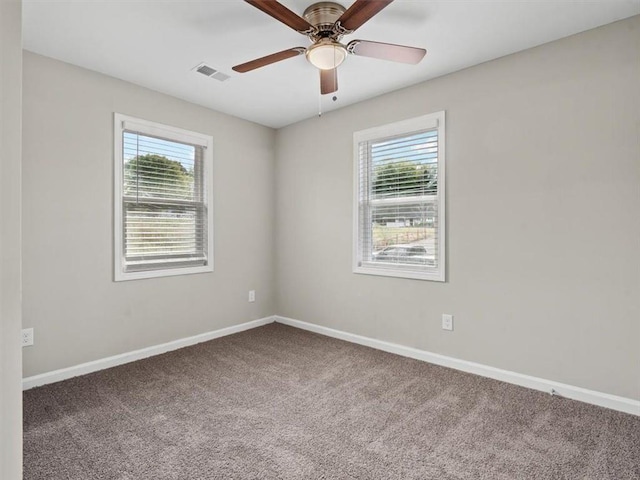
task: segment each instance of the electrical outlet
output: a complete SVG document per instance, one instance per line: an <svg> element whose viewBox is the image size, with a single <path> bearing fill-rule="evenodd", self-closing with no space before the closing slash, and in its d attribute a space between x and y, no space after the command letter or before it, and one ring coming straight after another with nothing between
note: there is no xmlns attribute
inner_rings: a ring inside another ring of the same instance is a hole
<svg viewBox="0 0 640 480"><path fill-rule="evenodd" d="M255 302L256 299L255 294L255 290L251 290L249 291L248 300L250 302Z"/></svg>
<svg viewBox="0 0 640 480"><path fill-rule="evenodd" d="M34 344L34 329L32 328L28 328L26 329L22 329L21 337L21 341L22 347L31 346Z"/></svg>
<svg viewBox="0 0 640 480"><path fill-rule="evenodd" d="M453 315L447 314L443 314L442 317L442 329L450 331L453 331Z"/></svg>

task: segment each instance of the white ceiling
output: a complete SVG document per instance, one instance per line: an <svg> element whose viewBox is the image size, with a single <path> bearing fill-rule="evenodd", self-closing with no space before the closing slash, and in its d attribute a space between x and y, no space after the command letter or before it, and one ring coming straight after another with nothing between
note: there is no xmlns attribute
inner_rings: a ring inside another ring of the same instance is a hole
<svg viewBox="0 0 640 480"><path fill-rule="evenodd" d="M339 69L339 89L335 103L330 95L320 97L318 71L301 56L243 74L231 71L233 65L295 46L308 46L308 39L241 0L173 1L117 0L23 0L24 44L25 49L122 79L223 112L276 128L317 115L320 107L325 112L391 91L640 13L640 0L530 0L508 1L466 0L422 1L396 0L352 35L345 37L344 43L356 38L422 47L429 53L417 67L351 55ZM226 82L219 82L191 70L202 61L231 76ZM300 15L313 0L281 0L284 5ZM348 7L353 0L345 0L343 4Z"/></svg>

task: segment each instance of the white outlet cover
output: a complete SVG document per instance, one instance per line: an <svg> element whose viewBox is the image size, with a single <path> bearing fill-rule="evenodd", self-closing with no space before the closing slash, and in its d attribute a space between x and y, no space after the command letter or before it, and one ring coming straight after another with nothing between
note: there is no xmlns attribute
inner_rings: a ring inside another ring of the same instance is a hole
<svg viewBox="0 0 640 480"><path fill-rule="evenodd" d="M34 329L32 328L25 328L27 329L22 329L21 338L21 343L23 347L28 346L32 346L34 343Z"/></svg>
<svg viewBox="0 0 640 480"><path fill-rule="evenodd" d="M453 315L447 314L443 314L442 317L442 329L450 331L454 330L453 329Z"/></svg>
<svg viewBox="0 0 640 480"><path fill-rule="evenodd" d="M255 302L255 290L251 290L250 292L249 290L249 302Z"/></svg>

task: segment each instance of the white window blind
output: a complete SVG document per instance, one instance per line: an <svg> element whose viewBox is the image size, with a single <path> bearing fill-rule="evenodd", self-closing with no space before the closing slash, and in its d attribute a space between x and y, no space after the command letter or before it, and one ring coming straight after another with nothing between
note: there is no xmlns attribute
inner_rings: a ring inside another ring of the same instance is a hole
<svg viewBox="0 0 640 480"><path fill-rule="evenodd" d="M444 130L444 112L358 133L355 135L356 193L354 264L354 272L444 281L444 150L443 146Z"/></svg>
<svg viewBox="0 0 640 480"><path fill-rule="evenodd" d="M207 177L211 167L207 163L209 138L194 133L128 118L116 118L119 152L116 156L117 207L116 250L116 280L211 271L212 235L210 208L210 181Z"/></svg>

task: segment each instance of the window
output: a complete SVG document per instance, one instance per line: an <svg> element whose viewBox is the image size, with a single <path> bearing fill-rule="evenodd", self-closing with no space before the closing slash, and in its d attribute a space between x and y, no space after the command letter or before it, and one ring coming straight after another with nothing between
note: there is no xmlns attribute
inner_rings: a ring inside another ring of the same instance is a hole
<svg viewBox="0 0 640 480"><path fill-rule="evenodd" d="M115 208L115 281L213 271L212 160L212 137L122 115L115 113L114 122L115 152L114 172Z"/></svg>
<svg viewBox="0 0 640 480"><path fill-rule="evenodd" d="M440 281L445 281L445 229L444 182L445 164L444 148L445 138L444 111L354 133L355 200L354 205L354 272L358 273Z"/></svg>

